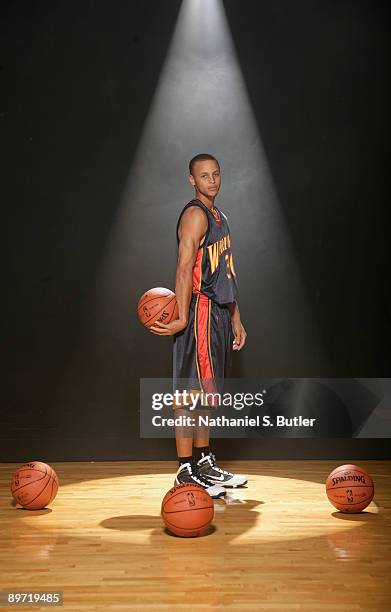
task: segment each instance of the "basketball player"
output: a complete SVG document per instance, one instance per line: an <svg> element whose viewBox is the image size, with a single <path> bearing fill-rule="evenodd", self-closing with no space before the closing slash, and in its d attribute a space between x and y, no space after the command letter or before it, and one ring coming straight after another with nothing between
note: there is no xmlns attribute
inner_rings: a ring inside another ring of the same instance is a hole
<svg viewBox="0 0 391 612"><path fill-rule="evenodd" d="M241 350L245 343L247 334L241 321L237 298L238 291L231 249L231 239L226 215L214 205L221 183L220 167L217 160L210 154L198 154L189 163L189 180L195 189L195 197L181 211L177 225L178 256L175 291L179 310L178 319L167 324L157 321L148 329L159 335L173 335L173 377L174 389L179 388L181 380L188 381L184 388L201 398L202 394L222 392L222 382L227 376L231 364L232 350ZM224 497L227 487L242 486L248 482L245 476L232 473L219 467L209 445L209 427L176 427L176 443L179 465L174 484L194 482L204 487L213 498ZM185 415L189 408L185 399L176 406L176 415ZM196 414L210 414L211 403L201 403Z"/></svg>

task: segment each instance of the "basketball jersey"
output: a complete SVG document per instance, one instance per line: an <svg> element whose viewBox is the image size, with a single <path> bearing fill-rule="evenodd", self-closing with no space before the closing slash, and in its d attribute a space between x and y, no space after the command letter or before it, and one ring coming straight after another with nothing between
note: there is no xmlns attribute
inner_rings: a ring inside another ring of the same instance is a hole
<svg viewBox="0 0 391 612"><path fill-rule="evenodd" d="M192 199L181 211L177 224L176 233L178 246L179 242L178 230L181 218L185 210L191 206L198 206L206 213L208 221L208 229L203 242L199 247L193 269L193 294L203 294L218 304L225 304L234 302L238 294L238 290L231 248L231 239L226 215L215 206L213 207L217 213L217 219L205 204L197 199Z"/></svg>

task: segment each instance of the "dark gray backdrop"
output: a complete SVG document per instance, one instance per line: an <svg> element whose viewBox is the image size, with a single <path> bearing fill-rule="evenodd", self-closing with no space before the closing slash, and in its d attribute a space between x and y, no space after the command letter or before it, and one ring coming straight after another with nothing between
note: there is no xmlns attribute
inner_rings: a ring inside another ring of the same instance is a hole
<svg viewBox="0 0 391 612"><path fill-rule="evenodd" d="M48 460L151 459L175 458L174 442L138 439L138 387L140 377L168 377L171 373L171 339L151 337L134 318L138 296L151 286L173 286L175 265L175 224L180 209L194 195L185 181L188 158L200 151L201 141L195 137L194 149L178 141L179 154L172 162L159 147L138 158L138 188L128 202L129 216L117 216L182 3L172 0L165 2L7 2L2 4L1 105L3 246L2 311L3 383L0 452L1 461ZM220 157L224 188L217 203L229 215L240 289L240 308L249 336L246 348L235 356L234 376L355 377L389 377L391 315L388 276L388 191L386 183L388 145L389 59L387 2L331 1L267 2L230 0L224 4L240 66L300 275L318 347L314 353L304 350L289 321L290 304L298 300L285 274L277 278L274 294L265 294L264 279L274 277L275 258L268 258L261 241L277 242L272 232L264 234L251 215L254 206L263 207L249 195L258 170L254 166L239 200L235 187L248 151L229 141L229 123L224 141L213 135L203 148ZM223 458L389 458L389 439L217 440L215 447ZM184 92L184 105L193 94L191 87ZM197 135L197 116L191 128ZM267 335L272 328L276 343Z"/></svg>

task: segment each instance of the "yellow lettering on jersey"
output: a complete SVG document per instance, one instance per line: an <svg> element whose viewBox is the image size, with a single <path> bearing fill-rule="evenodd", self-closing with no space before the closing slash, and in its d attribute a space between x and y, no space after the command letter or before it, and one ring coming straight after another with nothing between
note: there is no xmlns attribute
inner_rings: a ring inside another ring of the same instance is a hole
<svg viewBox="0 0 391 612"><path fill-rule="evenodd" d="M231 243L229 235L227 234L222 238L216 241L207 247L208 249L209 256L211 267L212 275L219 265L220 258L221 254L229 248Z"/></svg>
<svg viewBox="0 0 391 612"><path fill-rule="evenodd" d="M207 246L208 250L212 273L215 273L214 272L218 265L219 261L218 245L216 240L216 242L211 245Z"/></svg>
<svg viewBox="0 0 391 612"><path fill-rule="evenodd" d="M227 271L226 269L227 278L231 279L231 273L229 259L229 254L225 254L226 265Z"/></svg>
<svg viewBox="0 0 391 612"><path fill-rule="evenodd" d="M233 275L236 277L236 274L233 262L233 256L231 252L230 257L230 269Z"/></svg>

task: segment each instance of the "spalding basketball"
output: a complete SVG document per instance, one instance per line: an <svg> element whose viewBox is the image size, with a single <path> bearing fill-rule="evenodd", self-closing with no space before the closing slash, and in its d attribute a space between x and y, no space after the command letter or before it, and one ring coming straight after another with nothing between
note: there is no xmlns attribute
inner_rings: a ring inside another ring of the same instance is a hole
<svg viewBox="0 0 391 612"><path fill-rule="evenodd" d="M364 469L352 464L347 464L338 467L331 472L328 477L326 483L326 491L328 498L333 505L339 510L346 513L353 513L360 512L369 505L373 498L374 494L374 484L371 477Z"/></svg>
<svg viewBox="0 0 391 612"><path fill-rule="evenodd" d="M25 508L31 510L36 510L44 508L53 501L57 493L59 484L57 475L53 468L46 464L38 461L34 461L22 465L16 470L12 476L11 483L11 492L16 502Z"/></svg>
<svg viewBox="0 0 391 612"><path fill-rule="evenodd" d="M159 287L151 289L143 294L139 300L137 309L138 313L138 318L143 325L148 328L152 326L156 320L160 321L166 324L178 318L178 307L175 294L170 289Z"/></svg>
<svg viewBox="0 0 391 612"><path fill-rule="evenodd" d="M190 483L183 483L174 487L167 492L162 501L161 512L165 525L169 531L176 535L184 537L195 537L203 535L207 532L214 516L214 510L213 501L211 497L201 486Z"/></svg>

